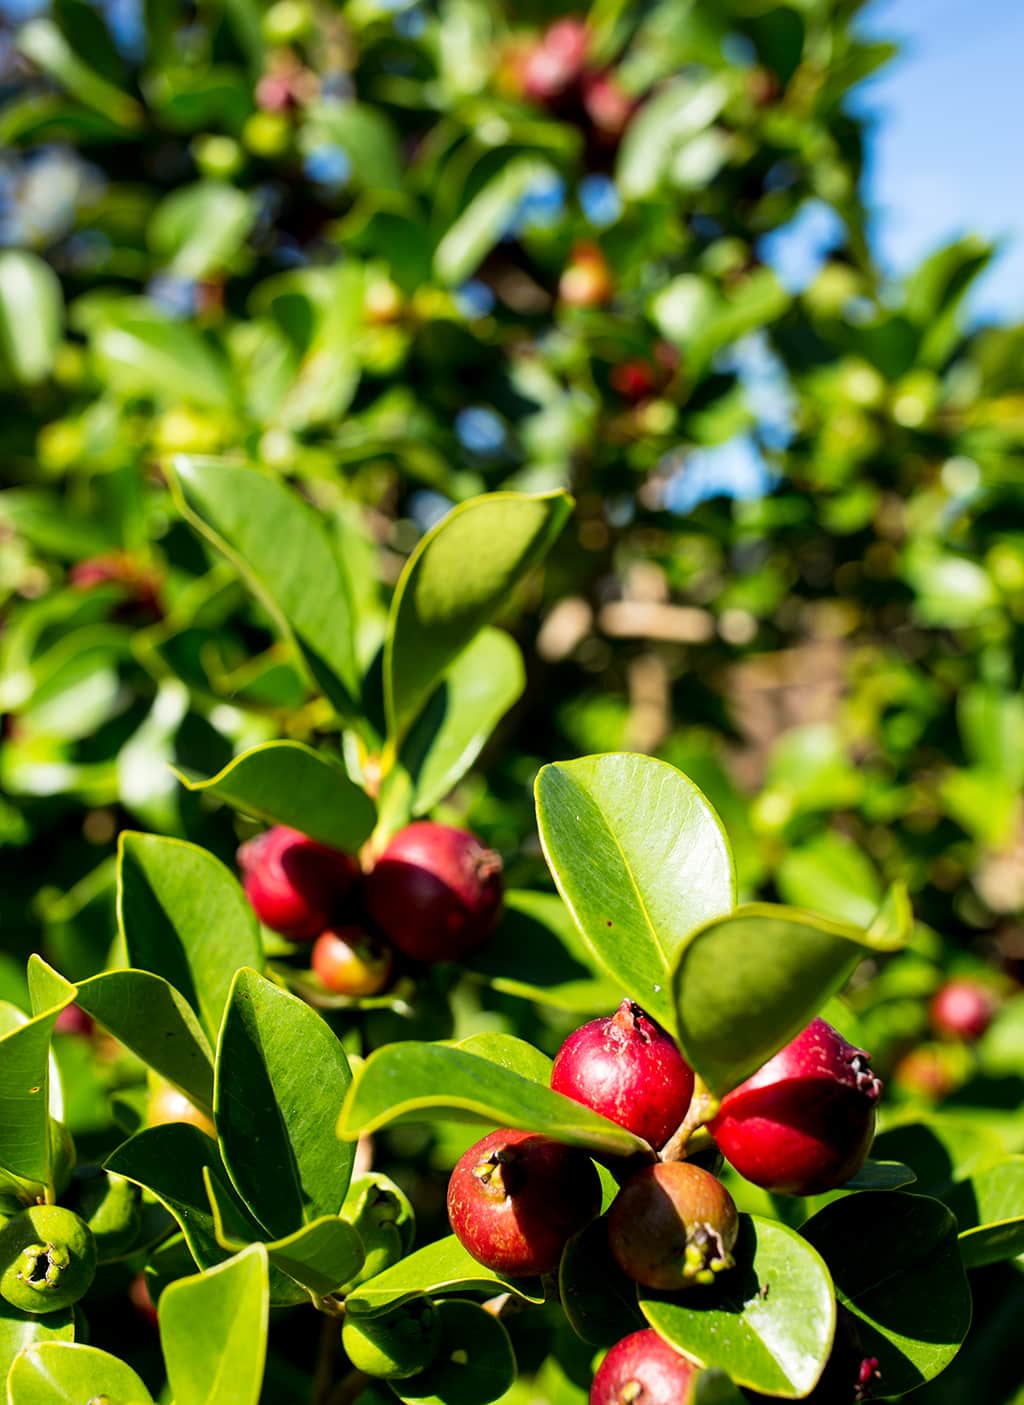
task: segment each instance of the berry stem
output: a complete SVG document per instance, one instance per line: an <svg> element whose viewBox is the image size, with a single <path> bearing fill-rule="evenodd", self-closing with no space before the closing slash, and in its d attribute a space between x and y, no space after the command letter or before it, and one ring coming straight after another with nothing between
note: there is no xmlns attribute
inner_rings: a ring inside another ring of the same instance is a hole
<svg viewBox="0 0 1024 1405"><path fill-rule="evenodd" d="M659 1159L664 1162L684 1160L687 1155L689 1142L694 1133L712 1119L719 1109L719 1101L707 1087L698 1073L695 1077L694 1090L690 1104L683 1122L661 1150Z"/></svg>

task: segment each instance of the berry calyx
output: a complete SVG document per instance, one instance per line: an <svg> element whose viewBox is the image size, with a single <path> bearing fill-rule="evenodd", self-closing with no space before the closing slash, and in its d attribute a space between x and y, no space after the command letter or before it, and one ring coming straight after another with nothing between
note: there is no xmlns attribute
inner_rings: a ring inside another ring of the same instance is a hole
<svg viewBox="0 0 1024 1405"><path fill-rule="evenodd" d="M945 983L932 998L929 1007L929 1018L935 1033L942 1037L967 1042L975 1042L984 1034L990 1024L999 1002L996 993L978 982L966 979L954 979Z"/></svg>
<svg viewBox="0 0 1024 1405"><path fill-rule="evenodd" d="M366 880L365 899L367 912L375 925L399 951L410 958L429 963L461 959L488 938L500 910L502 895L502 863L498 854L484 847L472 833L429 821L417 821L394 835Z"/></svg>
<svg viewBox="0 0 1024 1405"><path fill-rule="evenodd" d="M557 1054L551 1074L551 1088L586 1105L646 1140L655 1148L661 1148L684 1119L693 1094L694 1075L670 1035L646 1015L638 1005L625 999L614 1015L590 1021L568 1037Z"/></svg>
<svg viewBox="0 0 1024 1405"><path fill-rule="evenodd" d="M611 1348L595 1375L589 1397L589 1405L689 1405L693 1398L693 1384L699 1368L676 1351L651 1328L631 1333Z"/></svg>
<svg viewBox="0 0 1024 1405"><path fill-rule="evenodd" d="M725 1157L741 1175L755 1184L776 1193L811 1195L834 1189L848 1181L862 1167L873 1139L876 1109L883 1085L870 1068L870 1055L848 1043L834 1028L818 1017L806 1029L747 1080L723 1098L718 1114L707 1126Z"/></svg>
<svg viewBox="0 0 1024 1405"><path fill-rule="evenodd" d="M44 1314L69 1306L80 1299L91 1285L96 1270L97 1256L94 1239L86 1224L72 1211L58 1206L41 1205L28 1208L8 1221L0 1231L0 1295L13 1306L31 1314Z"/></svg>
<svg viewBox="0 0 1024 1405"><path fill-rule="evenodd" d="M326 930L315 941L311 955L311 966L329 992L354 998L373 996L385 989L391 978L393 967L393 954L390 948L358 926L345 926Z"/></svg>
<svg viewBox="0 0 1024 1405"><path fill-rule="evenodd" d="M598 1214L602 1194L597 1171L586 1153L530 1132L502 1129L488 1135L464 1153L451 1174L446 1204L452 1229L467 1251L488 1269L514 1277L533 1276L555 1270L567 1241Z"/></svg>
<svg viewBox="0 0 1024 1405"><path fill-rule="evenodd" d="M329 926L342 900L350 894L359 877L358 866L351 856L317 842L295 830L282 826L275 826L243 844L237 854L242 873L244 889L257 916L262 923L293 941L311 941Z"/></svg>
<svg viewBox="0 0 1024 1405"><path fill-rule="evenodd" d="M403 1379L426 1368L436 1355L440 1342L440 1320L436 1308L429 1300L421 1299L405 1306L399 1313L368 1317L348 1314L342 1329L342 1345L353 1367L369 1375L385 1379Z"/></svg>
<svg viewBox="0 0 1024 1405"><path fill-rule="evenodd" d="M712 1174L689 1162L665 1162L642 1168L619 1191L608 1214L608 1244L614 1259L628 1276L647 1287L669 1291L713 1283L717 1275L733 1266L732 1250L738 1233L738 1212L730 1194Z"/></svg>

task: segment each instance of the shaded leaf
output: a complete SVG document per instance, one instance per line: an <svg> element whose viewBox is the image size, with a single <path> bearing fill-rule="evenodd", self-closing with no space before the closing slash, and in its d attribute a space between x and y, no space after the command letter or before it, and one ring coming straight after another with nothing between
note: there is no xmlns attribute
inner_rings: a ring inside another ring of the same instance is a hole
<svg viewBox="0 0 1024 1405"><path fill-rule="evenodd" d="M443 1301L436 1306L440 1323L440 1343L434 1361L425 1371L392 1383L398 1397L411 1405L485 1405L503 1395L515 1380L516 1363L508 1333L495 1316L476 1304L459 1301Z"/></svg>

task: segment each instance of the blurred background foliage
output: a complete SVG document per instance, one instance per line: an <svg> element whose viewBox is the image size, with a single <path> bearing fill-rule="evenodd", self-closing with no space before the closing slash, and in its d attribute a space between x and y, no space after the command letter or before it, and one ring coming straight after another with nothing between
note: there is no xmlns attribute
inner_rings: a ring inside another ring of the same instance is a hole
<svg viewBox="0 0 1024 1405"><path fill-rule="evenodd" d="M474 771L438 813L471 825L504 853L513 883L544 885L530 786L542 761L608 748L649 750L687 771L718 805L736 845L742 889L863 922L894 879L908 884L920 924L913 949L862 986L859 1015L884 1073L928 1036L926 1002L947 972L977 972L1005 995L1024 971L1024 705L1020 693L1024 607L1024 327L968 324L963 302L994 251L975 237L943 247L898 285L884 279L873 256L861 190L865 133L847 98L895 52L864 33L862 0L598 0L586 14L540 3L260 0L55 1L25 17L9 5L0 30L0 825L4 995L17 989L16 958L39 948L73 979L103 966L112 928L114 842L124 826L188 836L231 861L238 836L230 816L178 785L167 763L211 773L243 747L280 735L337 744L336 724L231 568L187 529L170 500L165 467L176 452L237 455L289 480L324 513L361 583L359 655L368 665L382 636L386 591L415 542L453 503L496 487L572 489L578 509L550 561L506 611L528 661L527 691ZM831 212L832 247L799 293L784 285L765 257L771 238L809 208ZM1012 998L980 1047L992 1083L1021 1066L1024 1017ZM966 1076L960 1054L929 1043L907 1095L947 1094Z"/></svg>

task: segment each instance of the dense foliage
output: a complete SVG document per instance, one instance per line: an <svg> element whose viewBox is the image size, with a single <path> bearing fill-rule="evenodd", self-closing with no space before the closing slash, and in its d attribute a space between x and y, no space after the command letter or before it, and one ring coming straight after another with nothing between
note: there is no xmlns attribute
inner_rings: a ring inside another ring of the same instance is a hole
<svg viewBox="0 0 1024 1405"><path fill-rule="evenodd" d="M1022 328L967 325L963 302L993 251L972 237L939 251L897 287L876 270L860 190L863 129L848 95L893 52L865 35L858 0L603 2L567 19L540 5L228 3L128 7L59 0L0 38L0 843L0 1163L21 1200L58 1197L98 1226L87 1169L107 1162L129 1210L80 1309L0 1318L3 1370L29 1340L91 1341L132 1367L75 1351L89 1395L235 1402L391 1398L345 1370L334 1290L347 1289L350 1321L422 1294L438 1295L445 1344L480 1345L475 1384L418 1375L403 1399L581 1405L596 1352L647 1321L696 1360L767 1396L803 1397L869 1319L881 1376L817 1389L1013 1401L1024 1204L1024 1069L1021 629L1024 604ZM804 1203L727 1175L756 1292L738 1312L744 1351L716 1356L707 1311L628 1298L589 1229L565 1258L561 1317L545 1284L499 1281L454 1251L443 1211L448 1172L478 1134L443 1113L550 1134L618 1169L647 1145L568 1114L548 1090L549 1057L584 1019L610 1013L625 994L676 1034L707 1091L728 1093L822 1008L887 1081L880 1136L858 1192ZM288 825L371 866L394 835L422 816L470 829L503 858L506 911L489 941L448 964L405 944L371 996L332 994L304 948L257 924L228 865L265 823ZM809 208L830 213L830 248L799 292L772 271L772 253ZM368 1131L399 1223L371 1223L367 1182L351 1178L353 1139ZM51 1124L21 1086L26 1076L71 1133L80 1168L69 1184ZM23 1357L13 1405L76 1397L45 1394ZM160 1298L161 1358L139 1285ZM520 1310L482 1317L500 1288ZM794 1260L792 1296L767 1287ZM199 1319L210 1322L209 1354L192 1348ZM734 1400L717 1374L700 1399ZM235 1395L208 1386L228 1361ZM779 1318L750 1325L753 1298ZM925 1322L899 1316L924 1297Z"/></svg>

